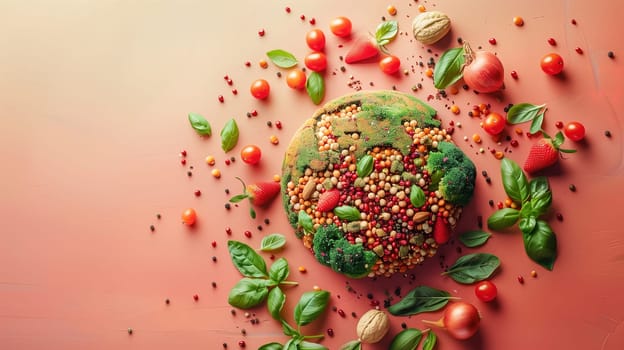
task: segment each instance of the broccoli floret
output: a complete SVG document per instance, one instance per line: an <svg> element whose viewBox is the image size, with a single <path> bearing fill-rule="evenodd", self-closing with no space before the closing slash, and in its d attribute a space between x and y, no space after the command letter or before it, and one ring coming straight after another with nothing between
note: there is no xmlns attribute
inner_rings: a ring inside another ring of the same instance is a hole
<svg viewBox="0 0 624 350"><path fill-rule="evenodd" d="M430 188L433 190L438 189L447 201L460 205L464 205L469 202L473 195L476 173L476 168L472 162L461 150L451 143L442 141L438 143L437 150L430 152L427 161L426 168L430 173L432 182Z"/></svg>
<svg viewBox="0 0 624 350"><path fill-rule="evenodd" d="M332 224L318 228L314 235L313 244L313 249L316 259L321 263L330 267L337 272L344 274L349 277L354 278L360 278L367 275L377 260L377 256L374 252L365 250L362 244L352 244L344 238L342 233L337 226Z"/></svg>

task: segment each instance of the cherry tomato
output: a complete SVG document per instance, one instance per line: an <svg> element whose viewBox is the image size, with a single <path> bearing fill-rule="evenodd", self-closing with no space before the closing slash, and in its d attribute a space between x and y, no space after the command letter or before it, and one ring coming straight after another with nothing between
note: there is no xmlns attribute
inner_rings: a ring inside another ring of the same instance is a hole
<svg viewBox="0 0 624 350"><path fill-rule="evenodd" d="M574 121L567 124L566 125L564 129L564 133L566 137L573 141L580 141L584 139L585 135L585 129L584 125L579 122L575 121Z"/></svg>
<svg viewBox="0 0 624 350"><path fill-rule="evenodd" d="M197 216L196 212L193 208L189 208L185 210L184 210L181 217L184 224L188 226L193 226L196 221Z"/></svg>
<svg viewBox="0 0 624 350"><path fill-rule="evenodd" d="M260 161L261 157L261 151L259 147L255 145L249 145L244 147L241 151L241 158L245 163L253 165L257 164Z"/></svg>
<svg viewBox="0 0 624 350"><path fill-rule="evenodd" d="M493 300L497 297L497 288L492 282L485 280L487 281L482 281L478 283L475 287L475 293L478 299L484 302L489 302Z"/></svg>
<svg viewBox="0 0 624 350"><path fill-rule="evenodd" d="M352 24L348 18L344 17L338 17L333 19L330 23L330 29L333 34L340 37L346 37L351 34Z"/></svg>
<svg viewBox="0 0 624 350"><path fill-rule="evenodd" d="M562 72L564 64L563 60L561 56L555 53L550 53L542 57L540 64L541 64L541 68L546 74L551 75L556 75Z"/></svg>
<svg viewBox="0 0 624 350"><path fill-rule="evenodd" d="M289 71L286 77L286 81L288 86L294 89L302 89L305 87L306 83L306 75L304 71L296 68Z"/></svg>
<svg viewBox="0 0 624 350"><path fill-rule="evenodd" d="M379 66L381 70L385 73L390 75L394 74L398 71L399 71L401 63L399 58L395 56L387 56L385 57L379 61Z"/></svg>
<svg viewBox="0 0 624 350"><path fill-rule="evenodd" d="M315 51L321 51L324 49L326 41L325 36L322 30L318 29L313 29L306 34L306 42L309 48Z"/></svg>
<svg viewBox="0 0 624 350"><path fill-rule="evenodd" d="M269 96L270 90L270 86L268 82L266 80L262 79L258 79L253 82L250 88L250 91L253 97L257 98L262 100L267 98Z"/></svg>
<svg viewBox="0 0 624 350"><path fill-rule="evenodd" d="M326 55L321 52L314 52L307 55L304 60L307 68L311 70L316 72L320 72L325 70L327 66L327 62Z"/></svg>
<svg viewBox="0 0 624 350"><path fill-rule="evenodd" d="M497 135L501 133L505 128L506 122L505 118L499 114L494 112L488 114L483 123L483 129L489 134L493 135Z"/></svg>

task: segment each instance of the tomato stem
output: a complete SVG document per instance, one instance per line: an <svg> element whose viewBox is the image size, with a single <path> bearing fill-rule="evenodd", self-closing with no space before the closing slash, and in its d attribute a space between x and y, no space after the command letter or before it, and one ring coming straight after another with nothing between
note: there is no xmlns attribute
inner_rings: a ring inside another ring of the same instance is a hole
<svg viewBox="0 0 624 350"><path fill-rule="evenodd" d="M443 321L443 318L441 318L437 321L422 320L423 323L441 328L445 328Z"/></svg>

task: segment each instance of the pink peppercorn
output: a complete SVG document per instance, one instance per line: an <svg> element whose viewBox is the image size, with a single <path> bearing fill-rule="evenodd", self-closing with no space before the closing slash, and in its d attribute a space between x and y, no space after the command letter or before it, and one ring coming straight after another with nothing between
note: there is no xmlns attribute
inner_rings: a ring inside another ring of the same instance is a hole
<svg viewBox="0 0 624 350"><path fill-rule="evenodd" d="M346 316L344 310L340 309L338 309L337 313L338 311L338 313L341 317L345 317Z"/></svg>
<svg viewBox="0 0 624 350"><path fill-rule="evenodd" d="M511 77L514 79L518 79L518 73L514 70L510 72Z"/></svg>
<svg viewBox="0 0 624 350"><path fill-rule="evenodd" d="M194 195L198 197L201 196L201 191L199 190L195 190L194 193Z"/></svg>
<svg viewBox="0 0 624 350"><path fill-rule="evenodd" d="M265 31L264 29L260 29L262 30L258 31L258 35L261 37L263 37L265 35Z"/></svg>
<svg viewBox="0 0 624 350"><path fill-rule="evenodd" d="M548 38L547 43L548 41L548 44L552 46L556 46L556 41L555 39L551 37L552 38Z"/></svg>
<svg viewBox="0 0 624 350"><path fill-rule="evenodd" d="M232 233L232 229L230 227L226 227L225 231L227 235L231 235Z"/></svg>
<svg viewBox="0 0 624 350"><path fill-rule="evenodd" d="M517 279L520 284L524 284L524 280L523 276L518 276Z"/></svg>
<svg viewBox="0 0 624 350"><path fill-rule="evenodd" d="M291 8L290 7L286 7L285 9L286 13L291 13Z"/></svg>
<svg viewBox="0 0 624 350"><path fill-rule="evenodd" d="M581 47L576 47L575 50L578 54L583 54L583 51Z"/></svg>
<svg viewBox="0 0 624 350"><path fill-rule="evenodd" d="M218 101L222 103L224 102L224 98L223 95L219 95L218 97Z"/></svg>
<svg viewBox="0 0 624 350"><path fill-rule="evenodd" d="M497 42L496 39L492 37L493 38L491 38L487 41L492 45L496 45Z"/></svg>
<svg viewBox="0 0 624 350"><path fill-rule="evenodd" d="M244 234L247 238L251 238L252 234L251 231L247 230L245 232L244 230Z"/></svg>
<svg viewBox="0 0 624 350"><path fill-rule="evenodd" d="M238 343L239 347L244 348L246 347L246 342L244 340L240 340Z"/></svg>

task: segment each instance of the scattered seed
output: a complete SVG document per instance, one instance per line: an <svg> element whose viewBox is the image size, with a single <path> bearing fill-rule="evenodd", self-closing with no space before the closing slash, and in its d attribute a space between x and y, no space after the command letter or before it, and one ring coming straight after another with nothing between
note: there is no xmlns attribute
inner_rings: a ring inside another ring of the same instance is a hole
<svg viewBox="0 0 624 350"><path fill-rule="evenodd" d="M339 309L337 311L339 315L340 316L344 318L346 315L344 311L345 310Z"/></svg>
<svg viewBox="0 0 624 350"><path fill-rule="evenodd" d="M194 195L197 197L201 196L201 191L198 189L194 191Z"/></svg>
<svg viewBox="0 0 624 350"><path fill-rule="evenodd" d="M133 329L132 328L128 328L127 331L128 334L131 335L133 334Z"/></svg>
<svg viewBox="0 0 624 350"><path fill-rule="evenodd" d="M224 207L226 208L224 209L230 210L231 208L231 207L230 203L225 203Z"/></svg>
<svg viewBox="0 0 624 350"><path fill-rule="evenodd" d="M333 328L328 328L327 331L327 333L329 337L333 337L334 336L334 332Z"/></svg>
<svg viewBox="0 0 624 350"><path fill-rule="evenodd" d="M513 18L513 22L516 26L520 26L519 27L524 25L524 21L522 17L518 16L517 16Z"/></svg>
<svg viewBox="0 0 624 350"><path fill-rule="evenodd" d="M576 47L575 50L578 54L583 54L583 49L580 47Z"/></svg>
<svg viewBox="0 0 624 350"><path fill-rule="evenodd" d="M569 186L569 190L572 192L576 192L576 186L574 184L570 184Z"/></svg>
<svg viewBox="0 0 624 350"><path fill-rule="evenodd" d="M211 285L214 289L215 288L217 287L217 283L213 281L212 283L211 281Z"/></svg>
<svg viewBox="0 0 624 350"><path fill-rule="evenodd" d="M607 56L612 59L615 58L615 55L613 51L608 51Z"/></svg>
<svg viewBox="0 0 624 350"><path fill-rule="evenodd" d="M221 103L224 103L224 99L223 95L219 95L218 97L218 101Z"/></svg>
<svg viewBox="0 0 624 350"><path fill-rule="evenodd" d="M532 270L531 273L530 273L533 278L536 278L537 276L537 272L534 270Z"/></svg>
<svg viewBox="0 0 624 350"><path fill-rule="evenodd" d="M165 304L168 305L170 304L170 299L166 298L168 299L165 299Z"/></svg>
<svg viewBox="0 0 624 350"><path fill-rule="evenodd" d="M576 25L577 23L577 21L575 19L571 19L571 23L572 25Z"/></svg>
<svg viewBox="0 0 624 350"><path fill-rule="evenodd" d="M524 280L523 276L519 275L517 278L517 279L520 284L524 284Z"/></svg>
<svg viewBox="0 0 624 350"><path fill-rule="evenodd" d="M518 73L514 70L510 72L511 77L514 79L518 79Z"/></svg>
<svg viewBox="0 0 624 350"><path fill-rule="evenodd" d="M496 45L497 42L495 38L491 37L493 38L488 39L488 42L492 45Z"/></svg>
<svg viewBox="0 0 624 350"><path fill-rule="evenodd" d="M302 273L306 273L307 271L307 269L303 266L299 266L298 269L298 271Z"/></svg>
<svg viewBox="0 0 624 350"><path fill-rule="evenodd" d="M563 221L563 215L561 213L557 213L556 216L557 220L562 221Z"/></svg>
<svg viewBox="0 0 624 350"><path fill-rule="evenodd" d="M219 169L213 169L211 172L212 176L217 179L221 177L221 173Z"/></svg>
<svg viewBox="0 0 624 350"><path fill-rule="evenodd" d="M556 44L557 44L555 39L551 37L552 38L548 38L547 40L548 44L552 46L556 46Z"/></svg>
<svg viewBox="0 0 624 350"><path fill-rule="evenodd" d="M247 238L251 238L252 234L251 231L247 230L245 232L244 230L244 234Z"/></svg>
<svg viewBox="0 0 624 350"><path fill-rule="evenodd" d="M150 225L150 227L149 227L151 232L154 232L155 230L155 226L154 225Z"/></svg>
<svg viewBox="0 0 624 350"><path fill-rule="evenodd" d="M199 295L198 294L194 294L196 295L193 295L193 299L196 301L200 300L199 299Z"/></svg>
<svg viewBox="0 0 624 350"><path fill-rule="evenodd" d="M239 347L244 348L246 347L246 344L244 340L240 340L238 343Z"/></svg>

